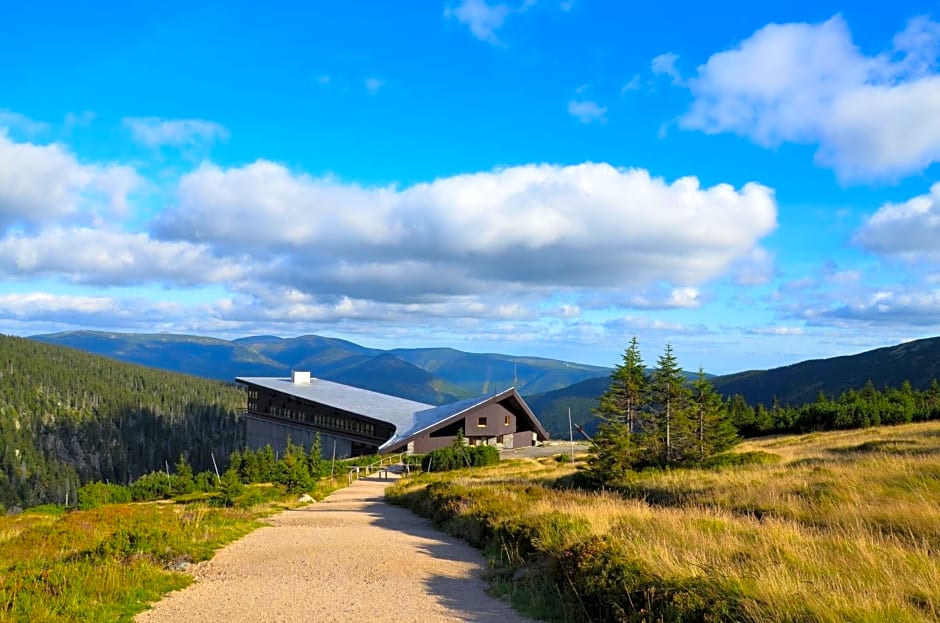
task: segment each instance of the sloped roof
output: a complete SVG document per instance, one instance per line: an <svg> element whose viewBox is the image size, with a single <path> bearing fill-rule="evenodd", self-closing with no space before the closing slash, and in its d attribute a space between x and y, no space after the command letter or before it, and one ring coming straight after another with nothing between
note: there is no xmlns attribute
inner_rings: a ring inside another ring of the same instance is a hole
<svg viewBox="0 0 940 623"><path fill-rule="evenodd" d="M406 444L416 437L422 434L443 426L464 416L469 412L487 405L495 403L512 403L516 408L510 410L529 419L536 432L545 440L549 437L547 432L518 393L514 387L505 390L420 411L415 413L413 424L410 428L405 430L397 429L396 434L379 448L380 452Z"/></svg>
<svg viewBox="0 0 940 623"><path fill-rule="evenodd" d="M501 403L509 410L529 420L534 430L544 439L548 439L548 434L516 390L512 388L439 406L422 403L329 381L314 378L308 383L293 383L290 378L262 377L236 377L236 381L268 389L308 401L325 405L392 424L396 428L393 436L379 447L380 452L404 445L420 435L446 425L462 417L468 412L493 403Z"/></svg>
<svg viewBox="0 0 940 623"><path fill-rule="evenodd" d="M312 377L309 383L293 383L290 378L262 377L236 377L236 381L269 389L308 401L321 404L386 422L396 426L396 431L408 429L412 426L416 412L434 408L433 405L418 402Z"/></svg>

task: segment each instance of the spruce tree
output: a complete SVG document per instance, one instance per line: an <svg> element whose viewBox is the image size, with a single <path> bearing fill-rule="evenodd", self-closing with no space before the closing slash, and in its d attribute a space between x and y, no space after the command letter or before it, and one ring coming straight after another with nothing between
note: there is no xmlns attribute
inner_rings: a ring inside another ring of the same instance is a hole
<svg viewBox="0 0 940 623"><path fill-rule="evenodd" d="M595 413L605 419L625 424L629 433L635 429L639 414L648 401L648 381L644 364L640 352L636 336L633 336L628 347L623 354L621 364L617 365L611 376L611 384L601 397Z"/></svg>
<svg viewBox="0 0 940 623"><path fill-rule="evenodd" d="M626 425L615 421L603 423L593 439L588 454L586 474L591 484L600 487L615 486L624 482L628 473L632 471L633 465L636 459L636 448L632 442L631 435Z"/></svg>
<svg viewBox="0 0 940 623"><path fill-rule="evenodd" d="M721 397L715 390L712 384L706 377L704 372L700 367L697 379L692 384L692 396L694 404L694 421L696 437L695 453L697 460L702 461L712 455L723 451L731 447L737 439L737 433L728 410Z"/></svg>
<svg viewBox="0 0 940 623"><path fill-rule="evenodd" d="M173 489L174 494L179 495L193 492L195 487L194 474L192 468L187 460L185 455L181 454L175 466L175 473L173 481Z"/></svg>
<svg viewBox="0 0 940 623"><path fill-rule="evenodd" d="M643 456L647 463L663 466L683 461L687 458L690 447L690 424L688 416L688 408L690 393L686 385L686 380L674 354L671 344L667 343L664 352L659 358L650 378L651 408L645 419L642 445L644 449Z"/></svg>
<svg viewBox="0 0 940 623"><path fill-rule="evenodd" d="M314 440L307 457L308 465L308 471L313 479L320 479L323 475L324 463L322 459L322 446L320 434L318 431L315 435Z"/></svg>

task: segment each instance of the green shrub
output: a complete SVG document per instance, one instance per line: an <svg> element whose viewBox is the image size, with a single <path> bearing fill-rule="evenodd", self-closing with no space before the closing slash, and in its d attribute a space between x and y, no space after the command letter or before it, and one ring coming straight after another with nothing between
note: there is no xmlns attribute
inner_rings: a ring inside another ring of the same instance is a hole
<svg viewBox="0 0 940 623"><path fill-rule="evenodd" d="M484 466L499 463L499 452L496 447L487 445L467 446L459 446L454 445L432 451L422 458L421 465L424 471L440 472L469 467Z"/></svg>
<svg viewBox="0 0 940 623"><path fill-rule="evenodd" d="M214 472L208 471L203 471L196 475L195 480L195 487L196 491L205 492L215 491L218 486L218 477Z"/></svg>
<svg viewBox="0 0 940 623"><path fill-rule="evenodd" d="M711 469L718 469L728 467L734 467L752 465L768 465L778 463L781 459L780 455L764 451L752 451L750 452L728 452L712 456L701 462L699 466Z"/></svg>
<svg viewBox="0 0 940 623"><path fill-rule="evenodd" d="M498 450L495 446L485 445L479 445L470 447L470 458L472 466L484 466L497 464L500 459Z"/></svg>
<svg viewBox="0 0 940 623"><path fill-rule="evenodd" d="M78 505L80 509L86 510L96 508L106 504L130 502L132 499L131 490L125 486L100 482L93 482L86 484L79 488L78 493Z"/></svg>
<svg viewBox="0 0 940 623"><path fill-rule="evenodd" d="M158 471L154 471L139 478L130 485L130 490L133 501L149 501L161 499L167 499L172 497L174 488L172 478L165 473Z"/></svg>
<svg viewBox="0 0 940 623"><path fill-rule="evenodd" d="M226 506L234 506L238 498L243 492L245 487L241 480L238 472L234 468L229 468L222 476L219 488L221 495L221 501Z"/></svg>

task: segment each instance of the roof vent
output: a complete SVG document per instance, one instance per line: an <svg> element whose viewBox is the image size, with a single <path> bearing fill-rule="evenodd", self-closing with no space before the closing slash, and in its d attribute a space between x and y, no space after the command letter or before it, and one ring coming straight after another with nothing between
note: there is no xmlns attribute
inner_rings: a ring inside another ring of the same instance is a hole
<svg viewBox="0 0 940 623"><path fill-rule="evenodd" d="M291 378L293 384L309 384L311 380L311 375L309 371L292 371Z"/></svg>

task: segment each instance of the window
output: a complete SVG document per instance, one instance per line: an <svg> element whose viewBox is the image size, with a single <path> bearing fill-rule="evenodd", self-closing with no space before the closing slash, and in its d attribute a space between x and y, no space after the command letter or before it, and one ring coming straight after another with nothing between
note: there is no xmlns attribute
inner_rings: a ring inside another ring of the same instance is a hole
<svg viewBox="0 0 940 623"><path fill-rule="evenodd" d="M486 427L487 425L487 417L483 416L484 417L479 417L478 420L477 427Z"/></svg>
<svg viewBox="0 0 940 623"><path fill-rule="evenodd" d="M508 426L510 425L510 421L511 419L509 414L506 414L504 418L504 425Z"/></svg>

